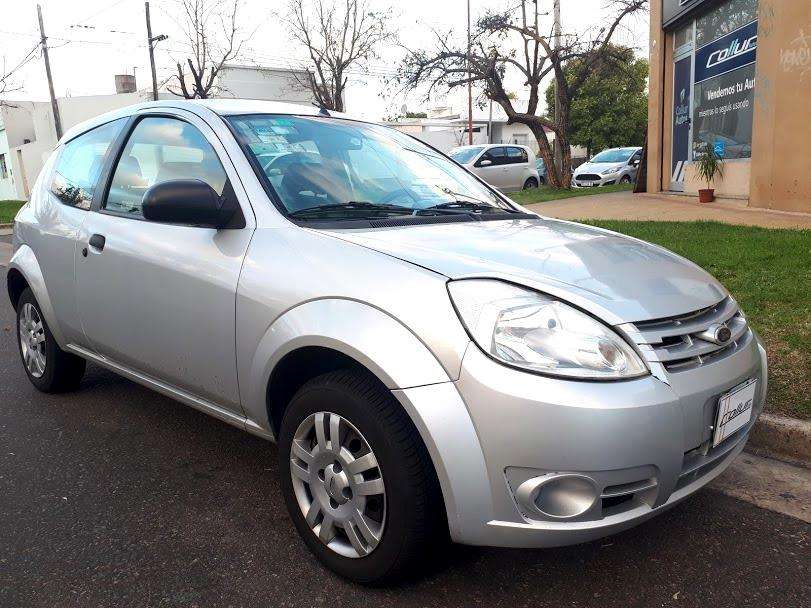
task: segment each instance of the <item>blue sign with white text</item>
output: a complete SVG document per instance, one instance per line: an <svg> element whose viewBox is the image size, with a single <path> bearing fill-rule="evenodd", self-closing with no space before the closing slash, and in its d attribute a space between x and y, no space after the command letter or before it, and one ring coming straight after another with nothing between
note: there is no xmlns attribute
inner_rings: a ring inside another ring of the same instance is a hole
<svg viewBox="0 0 811 608"><path fill-rule="evenodd" d="M695 56L695 83L720 75L752 63L756 61L757 37L757 21L754 21L698 49Z"/></svg>

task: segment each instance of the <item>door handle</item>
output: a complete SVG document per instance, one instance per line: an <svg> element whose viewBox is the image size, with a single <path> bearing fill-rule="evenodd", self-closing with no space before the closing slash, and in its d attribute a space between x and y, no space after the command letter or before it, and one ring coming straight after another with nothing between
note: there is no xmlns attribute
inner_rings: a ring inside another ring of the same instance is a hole
<svg viewBox="0 0 811 608"><path fill-rule="evenodd" d="M88 242L91 247L101 252L104 248L106 243L106 239L103 235L99 234L93 234L90 238Z"/></svg>

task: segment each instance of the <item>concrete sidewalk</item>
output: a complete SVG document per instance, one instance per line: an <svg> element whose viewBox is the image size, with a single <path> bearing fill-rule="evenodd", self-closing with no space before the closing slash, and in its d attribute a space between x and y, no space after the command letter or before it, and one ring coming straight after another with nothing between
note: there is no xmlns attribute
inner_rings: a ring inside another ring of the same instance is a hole
<svg viewBox="0 0 811 608"><path fill-rule="evenodd" d="M748 208L745 201L725 199L708 204L699 204L695 197L660 194L634 194L630 192L604 193L528 205L531 210L542 215L570 220L595 219L674 221L716 220L725 223L773 228L800 228L811 229L811 214L794 213Z"/></svg>

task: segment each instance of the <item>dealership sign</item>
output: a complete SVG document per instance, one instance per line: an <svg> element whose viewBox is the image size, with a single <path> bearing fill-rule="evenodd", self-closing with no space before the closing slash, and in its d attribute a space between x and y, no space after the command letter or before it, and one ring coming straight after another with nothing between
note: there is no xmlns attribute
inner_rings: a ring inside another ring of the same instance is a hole
<svg viewBox="0 0 811 608"><path fill-rule="evenodd" d="M755 62L757 45L757 21L754 21L696 50L694 82L698 83L708 79L728 72Z"/></svg>

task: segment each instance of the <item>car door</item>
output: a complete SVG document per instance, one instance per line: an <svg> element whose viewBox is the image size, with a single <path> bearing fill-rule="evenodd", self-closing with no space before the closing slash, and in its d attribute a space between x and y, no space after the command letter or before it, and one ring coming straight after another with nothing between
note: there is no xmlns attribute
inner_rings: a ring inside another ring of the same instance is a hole
<svg viewBox="0 0 811 608"><path fill-rule="evenodd" d="M507 172L506 162L507 164L506 149L502 146L497 146L486 149L474 164L476 172L484 181L493 186L504 190L507 186L506 172Z"/></svg>
<svg viewBox="0 0 811 608"><path fill-rule="evenodd" d="M235 344L235 298L242 262L253 231L254 219L237 175L215 133L200 117L179 109L171 114L146 113L135 117L117 156L106 171L106 186L83 225L76 258L76 289L78 306L88 348L117 364L234 412L241 412L237 384ZM175 179L197 179L209 183L221 196L232 188L240 204L245 226L241 228L215 229L188 225L162 224L145 220L141 211L141 196L153 184Z"/></svg>
<svg viewBox="0 0 811 608"><path fill-rule="evenodd" d="M523 188L524 180L528 177L529 163L527 151L522 148L515 146L506 147L507 155L505 168L507 169L505 175L506 189L511 190L519 190Z"/></svg>

